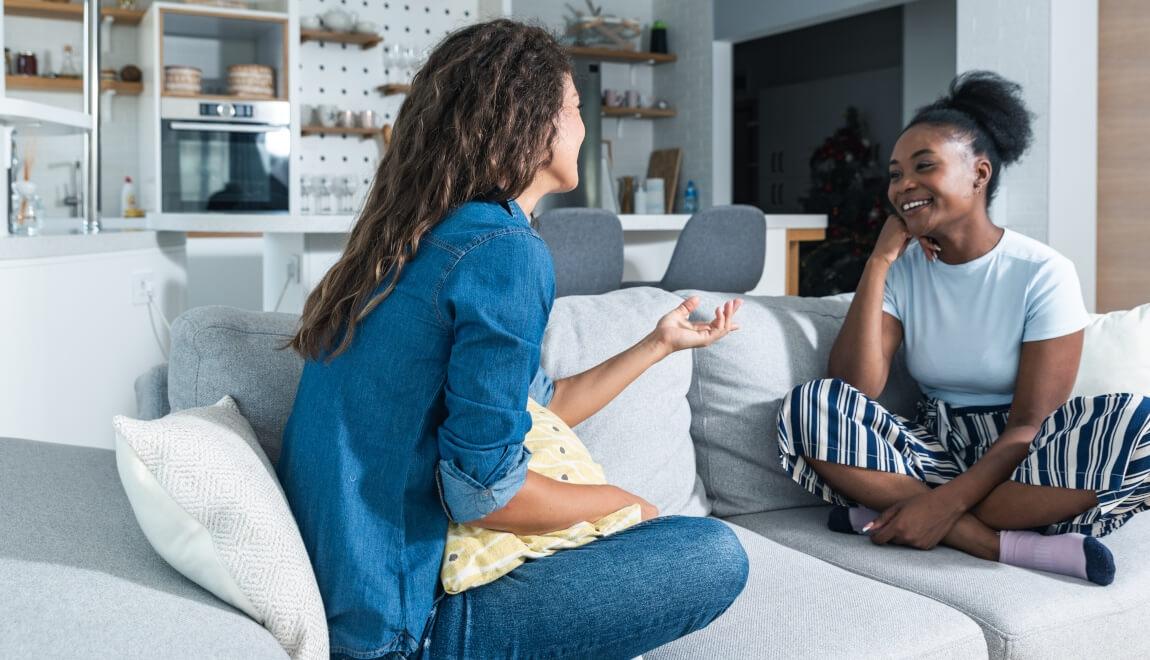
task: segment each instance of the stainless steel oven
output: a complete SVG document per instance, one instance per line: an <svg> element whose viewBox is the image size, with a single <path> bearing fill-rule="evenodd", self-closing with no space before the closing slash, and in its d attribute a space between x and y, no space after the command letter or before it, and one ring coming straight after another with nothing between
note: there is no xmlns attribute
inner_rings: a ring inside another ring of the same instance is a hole
<svg viewBox="0 0 1150 660"><path fill-rule="evenodd" d="M289 169L291 160L290 105L285 101L232 102L191 99L163 98L161 105L161 213L289 213Z"/></svg>

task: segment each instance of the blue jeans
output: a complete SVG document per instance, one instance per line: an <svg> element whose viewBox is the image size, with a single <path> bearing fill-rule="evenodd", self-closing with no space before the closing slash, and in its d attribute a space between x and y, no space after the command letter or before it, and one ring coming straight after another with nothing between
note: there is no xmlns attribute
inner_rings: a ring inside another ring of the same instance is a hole
<svg viewBox="0 0 1150 660"><path fill-rule="evenodd" d="M716 519L672 516L657 518L584 546L528 562L494 582L439 601L423 646L427 658L632 658L704 627L725 611L746 585L748 561L742 546L730 528Z"/></svg>

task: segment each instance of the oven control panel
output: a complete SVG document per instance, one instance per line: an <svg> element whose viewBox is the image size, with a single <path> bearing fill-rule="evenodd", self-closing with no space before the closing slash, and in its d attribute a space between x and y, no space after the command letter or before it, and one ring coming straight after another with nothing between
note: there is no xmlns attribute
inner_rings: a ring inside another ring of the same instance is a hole
<svg viewBox="0 0 1150 660"><path fill-rule="evenodd" d="M204 117L237 118L254 118L254 107L250 104L237 104L224 102L222 103L199 103L199 116Z"/></svg>

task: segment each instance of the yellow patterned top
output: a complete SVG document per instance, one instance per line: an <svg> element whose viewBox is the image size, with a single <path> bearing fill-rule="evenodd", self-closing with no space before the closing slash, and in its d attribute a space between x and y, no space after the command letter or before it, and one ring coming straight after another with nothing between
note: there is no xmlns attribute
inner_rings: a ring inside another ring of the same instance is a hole
<svg viewBox="0 0 1150 660"><path fill-rule="evenodd" d="M580 522L567 529L542 535L518 536L514 534L453 523L449 525L441 571L441 580L446 591L455 594L496 580L530 559L545 557L563 549L578 547L598 538L620 531L640 522L642 512L636 503L594 522ZM550 410L529 399L528 410L532 417L532 426L525 439L525 447L533 453L529 461L529 470L557 480L578 484L606 484L603 468L595 462L585 447L570 428Z"/></svg>

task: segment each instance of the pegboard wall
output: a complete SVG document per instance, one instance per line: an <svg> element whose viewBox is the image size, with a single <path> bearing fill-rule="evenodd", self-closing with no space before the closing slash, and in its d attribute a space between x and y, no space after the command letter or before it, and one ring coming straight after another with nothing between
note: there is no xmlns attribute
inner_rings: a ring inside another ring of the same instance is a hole
<svg viewBox="0 0 1150 660"><path fill-rule="evenodd" d="M424 54L451 31L477 20L478 0L379 1L375 0L299 0L300 19L337 9L356 14L358 20L374 22L384 40L380 45L365 50L356 45L319 42L301 43L296 82L296 101L301 106L331 105L341 110L373 110L382 116L383 122L393 124L405 97L400 94L385 96L375 89L386 83L406 83L401 71L385 66L385 48L412 46L417 53ZM329 135L302 136L296 171L298 177L348 177L356 183L357 209L375 172L380 155L378 141L355 135Z"/></svg>

